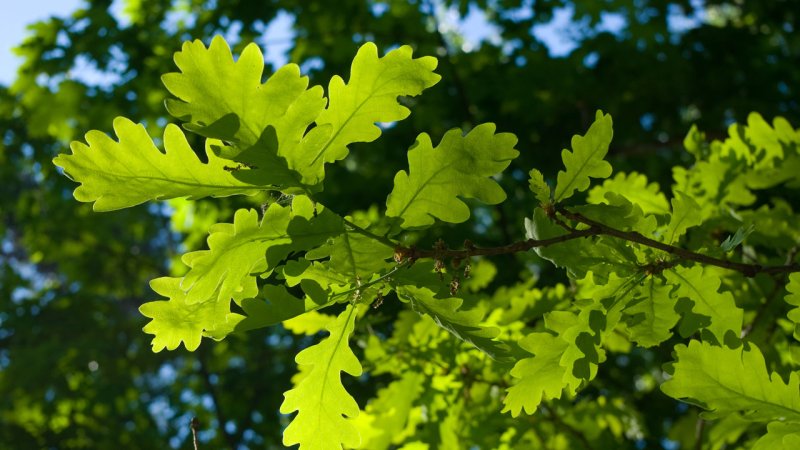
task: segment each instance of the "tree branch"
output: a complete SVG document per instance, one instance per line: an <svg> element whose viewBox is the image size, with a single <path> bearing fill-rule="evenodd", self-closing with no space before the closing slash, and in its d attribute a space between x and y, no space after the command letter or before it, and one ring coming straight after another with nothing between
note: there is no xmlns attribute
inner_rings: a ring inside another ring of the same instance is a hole
<svg viewBox="0 0 800 450"><path fill-rule="evenodd" d="M585 230L579 230L563 235L552 238L539 240L535 239L530 239L498 247L474 247L469 241L465 242L465 249L458 250L439 247L430 250L413 247L396 246L395 251L395 260L399 262L407 260L412 261L423 258L433 258L438 260L447 259L464 259L474 256L490 256L514 253L523 252L536 248L545 247L563 242L585 237L599 235L598 229L590 228Z"/></svg>
<svg viewBox="0 0 800 450"><path fill-rule="evenodd" d="M748 277L753 277L760 273L775 275L785 273L800 272L800 264L789 264L778 266L764 266L757 264L747 264L730 261L698 253L651 239L644 236L637 232L621 231L590 219L580 214L571 212L562 206L556 205L554 211L569 219L589 226L596 231L595 235L607 235L660 250L673 255L681 259L692 261L737 271Z"/></svg>

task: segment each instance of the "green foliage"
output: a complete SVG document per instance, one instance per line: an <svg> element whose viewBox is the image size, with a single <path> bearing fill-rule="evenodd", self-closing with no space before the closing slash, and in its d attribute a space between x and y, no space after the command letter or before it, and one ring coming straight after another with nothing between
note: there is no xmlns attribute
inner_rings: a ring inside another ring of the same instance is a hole
<svg viewBox="0 0 800 450"><path fill-rule="evenodd" d="M234 221L210 226L206 249L189 248L182 259L188 269L182 276L153 279L152 290L168 299L143 304L139 310L151 320L143 330L153 335L152 350L197 349L203 336L218 340L247 331L277 325L308 338L295 358L300 370L279 411L286 416L283 443L312 449L430 445L445 449L463 446L566 447L588 437L610 448L623 447L642 434L637 413L626 409L622 396L594 403L583 390L607 380L602 370L643 352L674 347L676 360L667 364L672 377L660 386L667 395L712 411L704 416L722 419L717 434L759 437L745 428L752 421L771 425L759 445L792 442L795 430L774 423L800 421L800 379L793 365L773 358L790 383L770 374L756 341L769 333L759 325L765 284L773 283L773 296L779 295L783 275L790 274L786 303L798 307L795 251L781 248L782 240L800 241L796 228L770 226L795 215L787 203L747 208L758 201L754 191L798 184L796 132L779 119L772 128L758 116L750 116L747 126L730 127L731 138L706 145L697 129L685 141L697 161L689 168L676 168L669 202L658 184L635 172L613 174L607 155L613 134L611 116L598 111L585 136L574 136L552 191L540 169L513 172L511 182L530 174L525 239L486 248L465 240L462 248L449 248L449 225L475 220L473 226L496 221L485 205L500 205L507 200L503 173L519 155L516 137L488 123L447 131L436 148L427 133L419 134L408 153L408 171L397 171L384 213L376 209L335 212L339 205L318 203L326 180L326 164L345 160L353 143L375 141L382 133L375 123L402 120L411 113L399 97L415 96L439 81L433 57L413 59L410 47L400 47L379 58L375 44L364 44L354 58L348 83L336 74L329 83L327 100L292 64L279 69L262 84L264 68L262 51L250 43L235 62L226 41L216 37L208 48L199 42L185 44L174 60L182 72L165 75L164 82L177 99L168 101L168 110L205 141L209 164L200 163L177 126L167 126L164 155L156 149L144 130L123 118L115 121L119 144L94 131L55 162L82 185L74 194L79 201L96 201L95 210L114 209L160 198L217 196L279 190L282 197L256 208L229 209ZM542 268L533 253L565 270L571 286L537 287L530 273L516 286L498 287L503 274L483 258L514 253L528 265ZM389 382L362 411L340 374L362 375L362 363L371 374L389 376ZM130 192L116 193L124 168L132 179L158 179L158 183L137 183ZM550 416L552 424L534 427L517 418L522 414ZM564 436L547 426L570 427L572 437L558 445L540 436ZM401 310L383 328L382 304ZM195 190L184 180L198 176L210 183ZM644 389L652 396L659 381L652 374ZM324 327L330 335L307 346ZM733 233L724 243L708 236ZM481 433L483 425L504 432ZM797 324L796 309L787 316Z"/></svg>
<svg viewBox="0 0 800 450"><path fill-rule="evenodd" d="M285 445L300 444L301 448L318 449L337 449L344 445L351 447L359 447L361 439L354 425L347 418L357 417L359 409L354 399L345 391L340 379L340 371L355 376L361 375L362 367L357 358L350 348L348 342L354 327L358 308L350 305L328 328L330 335L319 343L298 353L296 361L299 366L312 366L295 388L286 392L284 401L281 407L281 414L299 413L285 431L283 441Z"/></svg>
<svg viewBox="0 0 800 450"><path fill-rule="evenodd" d="M768 373L763 355L755 345L749 344L749 348L740 347L736 349L715 346L709 343L692 340L688 346L680 344L675 348L676 362L671 365L672 378L663 384L661 388L667 395L693 403L706 409L709 417L716 417L733 413L742 413L745 418L756 421L785 421L797 423L800 419L800 376L796 373L792 373L787 384L775 373Z"/></svg>
<svg viewBox="0 0 800 450"><path fill-rule="evenodd" d="M85 138L88 145L76 141L71 144L72 154L61 154L53 161L57 166L62 167L67 175L82 184L75 191L75 198L80 201L93 202L95 211L109 211L132 206L151 200L187 197L194 199L210 196L225 196L237 194L253 194L263 188L237 180L225 167L233 167L230 162L207 152L208 163L202 163L194 153L180 129L172 124L166 127L164 134L166 153L162 153L152 142L144 127L119 116L114 122L114 129L120 141L115 141L102 132L94 131L87 133ZM123 184L126 189L118 189Z"/></svg>
<svg viewBox="0 0 800 450"><path fill-rule="evenodd" d="M584 191L590 186L590 178L608 178L612 172L611 166L605 159L613 135L611 115L597 111L595 121L584 136L577 135L572 138L572 152L566 149L562 150L562 158L566 171L558 171L557 182L554 192L554 200L558 202L568 199L577 191Z"/></svg>
<svg viewBox="0 0 800 450"><path fill-rule="evenodd" d="M460 223L469 219L469 207L456 197L475 198L489 204L496 204L505 200L506 196L501 187L491 177L503 171L519 153L514 149L517 139L510 133L495 134L495 125L482 123L463 137L460 130L451 130L447 132L438 146L434 148L428 135L422 133L408 152L409 172L401 171L395 176L393 190L387 200L387 216L402 218L402 226L407 229L431 226L435 218L452 223Z"/></svg>

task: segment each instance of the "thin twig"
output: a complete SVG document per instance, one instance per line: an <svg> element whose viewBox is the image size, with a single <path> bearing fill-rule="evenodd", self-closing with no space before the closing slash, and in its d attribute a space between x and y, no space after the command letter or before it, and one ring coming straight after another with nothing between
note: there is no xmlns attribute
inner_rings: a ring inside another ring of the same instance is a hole
<svg viewBox="0 0 800 450"><path fill-rule="evenodd" d="M528 251L534 248L540 248L580 238L601 234L598 229L590 228L585 230L579 230L566 234L552 238L539 240L535 239L530 239L509 244L504 246L483 248L481 247L471 247L467 249L434 249L430 250L413 247L404 247L400 246L396 247L395 254L398 260L408 260L412 261L423 258L464 259L473 256L490 256Z"/></svg>
<svg viewBox="0 0 800 450"><path fill-rule="evenodd" d="M199 421L200 420L195 417L193 417L190 422L190 428L191 428L193 444L194 450L199 450L199 446L197 436L197 431L199 427Z"/></svg>
<svg viewBox="0 0 800 450"><path fill-rule="evenodd" d="M594 235L607 235L653 248L658 249L678 257L678 258L737 271L748 277L753 277L759 273L770 274L776 274L800 272L800 264L790 264L778 266L764 266L757 264L747 264L730 261L698 253L651 239L644 236L637 232L622 231L592 220L580 214L572 212L558 205L554 207L558 213L571 220L588 225L595 231Z"/></svg>

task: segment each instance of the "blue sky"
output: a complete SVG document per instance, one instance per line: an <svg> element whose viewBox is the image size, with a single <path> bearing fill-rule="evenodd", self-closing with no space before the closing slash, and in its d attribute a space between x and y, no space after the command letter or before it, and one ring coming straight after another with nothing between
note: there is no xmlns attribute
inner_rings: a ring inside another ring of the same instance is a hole
<svg viewBox="0 0 800 450"><path fill-rule="evenodd" d="M26 34L26 25L53 16L66 16L83 4L81 0L23 0L10 2L3 9L0 19L0 84L8 85L13 79L20 61L10 50L21 42Z"/></svg>
<svg viewBox="0 0 800 450"><path fill-rule="evenodd" d="M12 48L21 43L25 36L27 25L52 16L65 17L83 4L82 0L23 0L4 10L0 17L0 84L11 84L20 61L12 52ZM460 32L466 39L466 44L462 50L469 51L484 40L493 41L498 38L496 29L488 25L483 14L479 9L471 7L468 15L462 19L455 8L447 10L440 8L437 12L441 24L446 28ZM569 30L571 23L572 12L570 8L560 8L556 13L552 22L535 26L532 32L546 44L553 57L568 55L577 45L571 38ZM285 51L289 49L292 33L290 29L292 21L290 15L283 15L266 29L262 44L274 40L285 41L284 45L266 45L267 61L285 64ZM620 29L625 23L609 15L600 26L613 32L615 28ZM517 12L525 16L531 13L526 7ZM78 73L82 71L76 67Z"/></svg>

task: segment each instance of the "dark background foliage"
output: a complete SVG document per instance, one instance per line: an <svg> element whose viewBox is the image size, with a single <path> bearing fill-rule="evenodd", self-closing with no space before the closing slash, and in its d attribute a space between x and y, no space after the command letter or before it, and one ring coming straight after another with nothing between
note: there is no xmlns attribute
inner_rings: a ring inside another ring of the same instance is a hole
<svg viewBox="0 0 800 450"><path fill-rule="evenodd" d="M489 121L519 137L520 156L501 181L511 200L496 208L484 208L469 225L437 229L455 244L468 237L484 245L498 245L523 237L522 220L532 209L525 176L532 166L554 175L560 152L573 134L585 131L599 107L615 118L615 138L610 155L616 170L640 170L652 180L668 181L671 175L662 169L680 161L682 140L692 123L713 137L723 136L728 125L757 110L768 120L780 114L796 125L800 122L797 88L800 84L800 6L795 0L733 1L610 0L601 2L486 0L470 1L335 1L154 0L126 2L124 27L110 11L111 0L89 0L69 17L54 18L35 24L18 50L25 60L13 85L0 88L0 448L188 448L190 418L197 415L206 430L199 435L208 448L269 448L281 446L277 408L294 372L293 355L308 342L278 328L230 338L220 343L204 342L199 351L152 354L138 305L153 298L147 280L179 269L177 254L203 246L208 223L229 220L235 207L258 205L264 198L203 200L192 213L193 223L172 221L170 208L159 204L100 214L71 199L75 184L60 176L50 160L90 129L110 130L113 117L120 115L144 122L155 137L167 121L161 74L175 70L170 56L186 40L224 34L239 52L250 41L263 37L265 26L281 12L293 15L296 37L291 41L290 61L300 64L316 84L325 84L333 74L345 74L358 46L369 39L383 49L410 43L418 55L437 55L443 82L411 102L413 115L392 128L376 143L354 146L347 163L330 167L322 202L343 213L383 203L395 172L405 166L406 150L418 132L428 132L436 142L446 130ZM651 422L641 444L653 448L668 445L672 423L689 412L664 396L631 399ZM465 15L472 9L482 10L500 37L465 52L462 37L442 25L443 11L452 6ZM550 21L557 9L566 7L574 12L570 32L577 47L566 56L554 57L530 29ZM647 354L635 355L627 365L609 365L607 378L600 378L595 389L625 389L602 380L633 380L651 368ZM517 279L531 257L509 257L494 261L502 267L496 284ZM348 387L362 406L377 387L366 381ZM107 80L101 83L74 76L77 65L91 66ZM686 31L674 27L675 16L705 16ZM601 24L609 14L625 20L612 34ZM561 276L545 264L545 274Z"/></svg>

